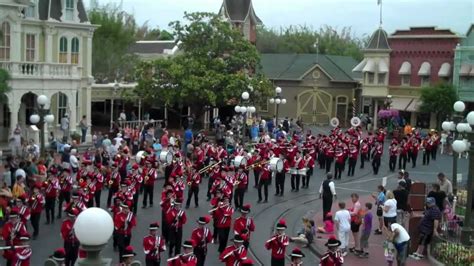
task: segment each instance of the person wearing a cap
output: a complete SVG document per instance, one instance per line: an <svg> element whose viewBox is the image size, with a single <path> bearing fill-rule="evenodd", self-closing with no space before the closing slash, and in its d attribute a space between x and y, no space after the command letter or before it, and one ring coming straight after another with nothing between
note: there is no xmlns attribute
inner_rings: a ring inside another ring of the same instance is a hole
<svg viewBox="0 0 474 266"><path fill-rule="evenodd" d="M75 235L73 227L74 227L75 219L79 213L78 209L72 209L66 211L67 217L62 223L60 231L62 238L64 242L64 246L66 261L66 265L74 265L76 260L77 260L79 247L79 241Z"/></svg>
<svg viewBox="0 0 474 266"><path fill-rule="evenodd" d="M276 231L274 235L270 239L266 241L265 246L266 250L271 250L271 266L285 266L285 259L286 249L289 244L290 239L285 233L287 226L285 220L281 219L276 226Z"/></svg>
<svg viewBox="0 0 474 266"><path fill-rule="evenodd" d="M337 240L335 236L331 236L328 240L325 245L328 249L323 255L320 260L320 262L319 266L342 266L344 262L343 256L342 255L338 248L341 244L342 243L338 240Z"/></svg>
<svg viewBox="0 0 474 266"><path fill-rule="evenodd" d="M60 189L58 200L58 212L57 219L61 219L64 201L67 204L69 204L71 200L71 193L73 185L73 178L71 174L71 170L68 168L62 170L61 176L59 177Z"/></svg>
<svg viewBox="0 0 474 266"><path fill-rule="evenodd" d="M303 261L302 258L306 256L304 254L299 248L295 248L292 250L291 257L291 262L290 266L299 266L303 265Z"/></svg>
<svg viewBox="0 0 474 266"><path fill-rule="evenodd" d="M107 198L107 208L110 208L112 201L113 196L118 192L120 188L121 178L120 174L118 170L119 170L116 163L114 162L113 162L110 168L111 171L109 171L106 177L106 183L109 189L109 190Z"/></svg>
<svg viewBox="0 0 474 266"><path fill-rule="evenodd" d="M158 234L159 224L156 222L149 225L149 234L143 238L143 245L145 256L146 262L146 266L156 266L160 265L161 258L160 254L166 250L165 240L160 236Z"/></svg>
<svg viewBox="0 0 474 266"><path fill-rule="evenodd" d="M91 182L95 183L95 187L96 187L94 195L95 208L96 207L100 208L100 205L101 193L104 186L105 177L104 176L102 173L102 165L100 164L96 164L98 165L94 166L94 174L93 181Z"/></svg>
<svg viewBox="0 0 474 266"><path fill-rule="evenodd" d="M154 160L150 158L148 158L145 163L146 163L146 167L144 168L142 173L144 182L143 187L143 197L142 208L146 208L147 206L147 200L148 202L150 207L153 207L154 187L155 182L157 179L157 171L155 167L154 166Z"/></svg>
<svg viewBox="0 0 474 266"><path fill-rule="evenodd" d="M390 147L389 150L389 168L391 172L395 172L397 160L397 156L399 155L399 148L397 144L398 143L392 142Z"/></svg>
<svg viewBox="0 0 474 266"><path fill-rule="evenodd" d="M196 266L197 264L197 259L193 252L193 247L195 243L191 240L185 240L182 245L183 249L183 253L179 254L172 258L168 259L168 266Z"/></svg>
<svg viewBox="0 0 474 266"><path fill-rule="evenodd" d="M216 219L217 235L219 242L219 246L218 251L221 253L225 248L227 244L228 239L232 221L232 217L234 210L230 205L229 198L226 196L224 196L222 201L218 203L218 207L212 212L212 216Z"/></svg>
<svg viewBox="0 0 474 266"><path fill-rule="evenodd" d="M255 231L255 224L253 218L249 217L248 216L249 211L250 213L251 206L248 204L242 206L240 210L241 216L235 219L234 224L234 234L242 236L245 234L244 245L247 249L248 248L250 239L250 234Z"/></svg>
<svg viewBox="0 0 474 266"><path fill-rule="evenodd" d="M31 217L31 214L30 209L25 203L27 197L26 194L24 194L19 197L15 199L15 206L11 209L17 212L23 224L27 225L27 221L29 221Z"/></svg>
<svg viewBox="0 0 474 266"><path fill-rule="evenodd" d="M26 226L23 223L16 210L12 210L9 215L8 217L8 221L4 224L2 231L2 235L4 242L5 240L6 245L16 245L20 242L19 239L20 236L26 234L27 232Z"/></svg>
<svg viewBox="0 0 474 266"><path fill-rule="evenodd" d="M64 265L68 266L71 264L65 264L65 259L66 255L65 250L64 248L58 248L60 249L56 249L53 254L49 256L49 259L53 261L57 265L64 266Z"/></svg>
<svg viewBox="0 0 474 266"><path fill-rule="evenodd" d="M30 207L31 205L31 223L34 231L33 234L33 239L36 239L39 233L39 224L41 213L45 204L45 200L44 196L40 193L41 185L41 183L37 183L33 188L33 192L28 201Z"/></svg>
<svg viewBox="0 0 474 266"><path fill-rule="evenodd" d="M409 256L414 259L419 260L424 258L423 253L424 255L425 248L431 241L433 236L438 236L438 231L442 216L442 215L438 207L437 207L435 198L429 196L426 200L426 208L424 212L424 215L418 227L419 235L419 244L416 252Z"/></svg>
<svg viewBox="0 0 474 266"><path fill-rule="evenodd" d="M54 223L55 215L55 206L58 195L59 192L61 187L60 188L59 180L56 174L50 174L48 177L47 181L45 181L42 185L44 189L45 195L45 206L46 220L46 224Z"/></svg>
<svg viewBox="0 0 474 266"><path fill-rule="evenodd" d="M242 208L244 200L244 196L248 186L248 176L246 172L245 171L245 167L244 165L240 165L235 175L236 185L237 187L235 191L234 199L235 207L238 209Z"/></svg>
<svg viewBox="0 0 474 266"><path fill-rule="evenodd" d="M3 256L11 263L10 265L18 266L17 265L23 266L30 265L30 261L32 253L32 250L29 245L30 236L27 232L23 232L23 233L19 235L19 242L18 244L14 244L12 245L19 246L14 248L5 250Z"/></svg>
<svg viewBox="0 0 474 266"><path fill-rule="evenodd" d="M190 167L188 173L187 180L188 190L188 197L186 203L186 208L189 208L191 201L191 199L194 194L194 199L195 207L199 207L199 202L198 198L199 190L199 186L201 182L201 174L196 170L192 169L192 167Z"/></svg>
<svg viewBox="0 0 474 266"><path fill-rule="evenodd" d="M132 234L132 230L136 225L136 218L134 214L130 211L130 207L132 204L132 202L123 202L121 206L123 210L117 214L114 218L114 228L117 233L117 241L119 252L119 258L122 263L122 259L123 260L122 256L125 252L125 248L130 245Z"/></svg>
<svg viewBox="0 0 474 266"><path fill-rule="evenodd" d="M121 261L118 266L127 266L131 265L136 255L132 246L129 245L125 247L124 250L123 254L121 254Z"/></svg>
<svg viewBox="0 0 474 266"><path fill-rule="evenodd" d="M204 266L207 253L207 245L213 241L213 235L209 229L206 225L210 222L210 217L205 216L201 217L197 220L198 225L199 226L192 231L191 239L195 245L194 246L194 253L197 258L197 266Z"/></svg>
<svg viewBox="0 0 474 266"><path fill-rule="evenodd" d="M183 227L187 221L187 217L185 212L182 208L182 201L177 198L171 208L167 212L165 216L165 220L168 227L169 254L169 258L180 253L181 249L181 245L183 236Z"/></svg>
<svg viewBox="0 0 474 266"><path fill-rule="evenodd" d="M243 240L241 236L239 235L235 235L233 241L234 244L226 247L220 254L219 259L223 262L224 262L226 266L228 266L239 265L235 263L237 263L247 258L247 250L243 244Z"/></svg>

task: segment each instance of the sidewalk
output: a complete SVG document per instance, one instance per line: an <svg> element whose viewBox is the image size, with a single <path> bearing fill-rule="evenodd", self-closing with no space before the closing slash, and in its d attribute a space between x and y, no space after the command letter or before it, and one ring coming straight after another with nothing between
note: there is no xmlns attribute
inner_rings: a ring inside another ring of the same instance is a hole
<svg viewBox="0 0 474 266"><path fill-rule="evenodd" d="M378 235L372 234L369 239L369 250L368 248L369 258L360 258L350 253L344 258L344 265L358 266L359 265L386 265L383 247L383 243L385 239L383 235ZM327 251L325 244L330 235L326 234L317 233L313 244L308 248L320 257ZM407 257L407 265L414 266L427 266L431 265L428 259L417 261ZM319 210L313 218L317 226L323 226L322 214L322 210ZM366 202L374 202L371 196L361 196L360 201L363 207ZM373 215L373 231L378 227L378 220L375 214L375 208L372 209ZM338 209L337 202L333 203L332 211L333 215ZM350 199L345 200L347 208L353 205ZM351 234L351 238L349 242L349 247L353 247L354 243ZM395 261L393 265L397 265Z"/></svg>

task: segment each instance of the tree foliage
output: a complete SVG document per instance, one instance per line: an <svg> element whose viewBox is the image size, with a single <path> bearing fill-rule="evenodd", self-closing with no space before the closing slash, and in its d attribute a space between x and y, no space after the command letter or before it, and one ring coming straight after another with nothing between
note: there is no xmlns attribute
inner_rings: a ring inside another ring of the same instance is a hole
<svg viewBox="0 0 474 266"><path fill-rule="evenodd" d="M232 103L236 104L243 91L249 91L252 99L256 101L267 100L271 90L271 84L269 80L260 75L252 74L259 66L259 55L257 49L243 37L241 33L217 15L210 13L185 13L186 25L179 21L172 22L170 25L179 44L180 51L178 55L170 58L164 58L153 61L141 62L136 71L138 83L135 93L150 102L164 104L168 106L191 106L198 116L205 105L220 106Z"/></svg>
<svg viewBox="0 0 474 266"><path fill-rule="evenodd" d="M10 86L9 88L8 81L10 80L10 76L8 72L5 70L0 68L0 103L4 103L8 101L7 100L6 93L10 91Z"/></svg>
<svg viewBox="0 0 474 266"><path fill-rule="evenodd" d="M445 82L442 82L432 86L422 88L421 92L420 99L422 103L418 110L421 112L428 113L432 113L436 114L437 122L438 127L440 122L444 120L447 115L451 114L453 109L452 107L454 103L458 100L458 96L456 90L453 85L449 84Z"/></svg>
<svg viewBox="0 0 474 266"><path fill-rule="evenodd" d="M358 38L354 36L350 27L344 27L340 30L327 25L325 25L316 30L307 26L290 26L279 30L269 29L265 27L258 27L257 32L257 49L263 53L318 53L325 54L351 56L356 59L361 60L363 56L361 49L365 47L368 41L369 36Z"/></svg>

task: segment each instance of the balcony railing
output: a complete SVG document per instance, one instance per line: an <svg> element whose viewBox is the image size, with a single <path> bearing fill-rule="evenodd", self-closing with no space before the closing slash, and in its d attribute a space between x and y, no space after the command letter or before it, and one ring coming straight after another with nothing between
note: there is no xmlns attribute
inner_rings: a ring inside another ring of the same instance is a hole
<svg viewBox="0 0 474 266"><path fill-rule="evenodd" d="M35 62L14 62L0 61L0 68L7 70L13 78L57 78L76 79L81 77L81 68L77 66L68 64L49 63Z"/></svg>

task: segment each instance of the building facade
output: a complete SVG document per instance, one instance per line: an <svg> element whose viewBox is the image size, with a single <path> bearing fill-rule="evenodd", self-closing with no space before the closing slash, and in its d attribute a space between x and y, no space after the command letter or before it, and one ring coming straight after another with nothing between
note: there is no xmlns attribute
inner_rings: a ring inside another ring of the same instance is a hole
<svg viewBox="0 0 474 266"><path fill-rule="evenodd" d="M2 113L0 117L0 142L6 142L17 124L25 131L30 123L29 118L37 109L36 98L40 95L45 95L51 100L47 107L55 117L55 122L49 126L49 130L54 130L59 127L60 119L67 113L70 118L70 130L75 131L80 120L84 114L90 124L91 85L93 81L91 63L93 34L96 26L89 23L82 0L52 0L48 1L36 0L29 1L11 0L0 0L0 20L2 39L0 46L0 67L8 71L11 77L9 84L11 90L7 94L8 101L0 106Z"/></svg>
<svg viewBox="0 0 474 266"><path fill-rule="evenodd" d="M257 39L257 32L256 27L262 24L262 22L255 12L253 7L252 0L223 0L223 3L219 11L219 15L226 19L232 23L234 27L238 28L242 33L251 43L255 44Z"/></svg>
<svg viewBox="0 0 474 266"><path fill-rule="evenodd" d="M282 88L281 97L286 99L286 104L279 104L279 118L301 118L304 123L319 125L328 125L332 117L337 117L342 126L349 126L352 115L352 105L358 106L360 74L350 71L357 65L357 61L351 57L310 54L261 54L262 71L275 85ZM257 109L262 117L272 118L276 113L276 105L272 105L268 101Z"/></svg>
<svg viewBox="0 0 474 266"><path fill-rule="evenodd" d="M462 39L460 43L455 50L454 66L453 77L453 84L458 91L458 95L461 100L466 102L470 108L470 110L474 109L474 24L472 24L466 34L465 38Z"/></svg>

